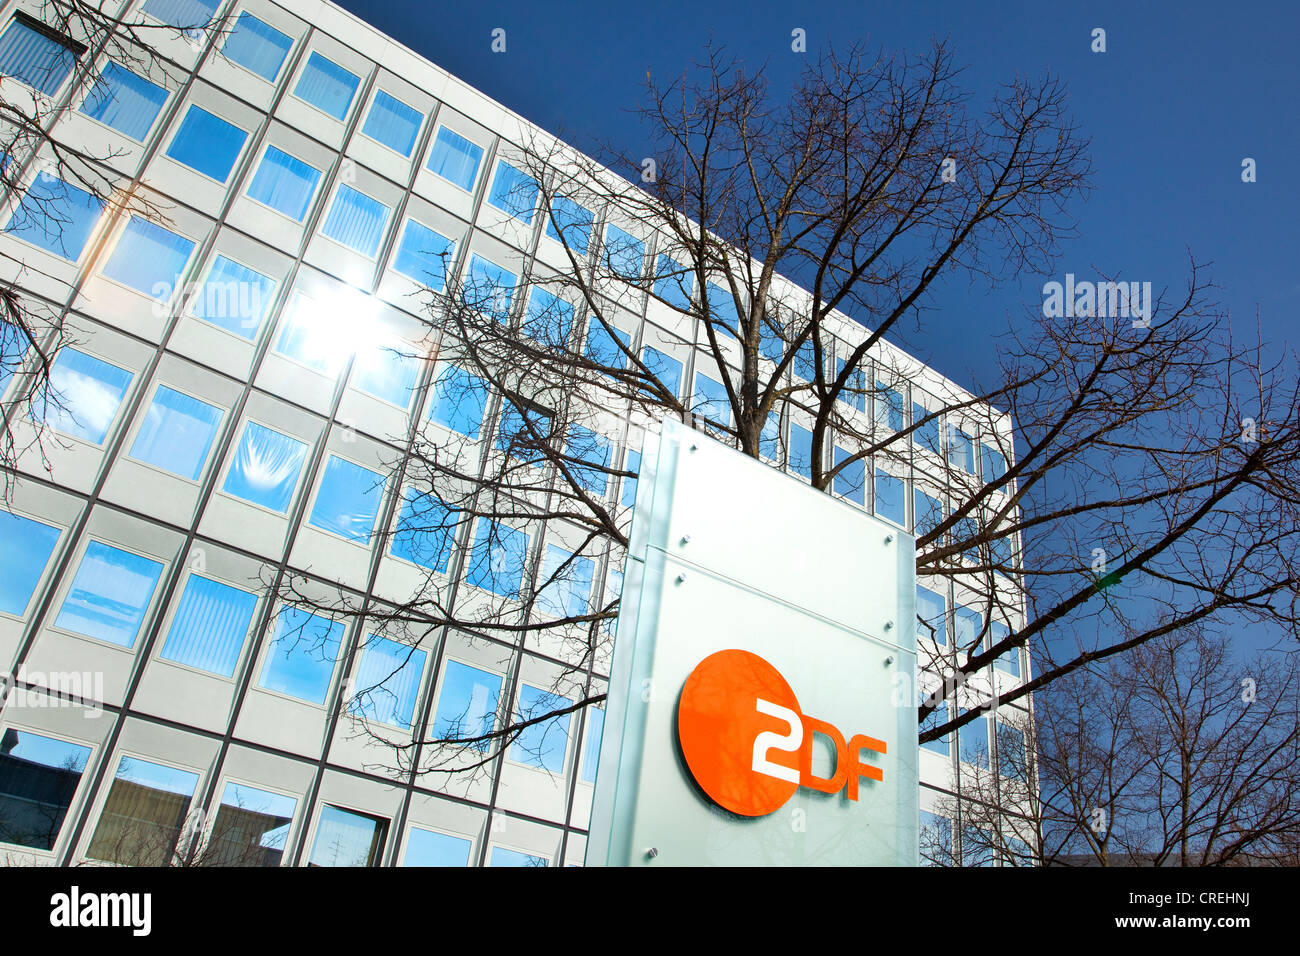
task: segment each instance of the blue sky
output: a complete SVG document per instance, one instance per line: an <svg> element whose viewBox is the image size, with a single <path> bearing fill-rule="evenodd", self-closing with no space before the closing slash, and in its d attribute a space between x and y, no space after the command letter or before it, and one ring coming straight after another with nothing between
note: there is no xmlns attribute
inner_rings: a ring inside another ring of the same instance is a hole
<svg viewBox="0 0 1300 956"><path fill-rule="evenodd" d="M1092 144L1095 189L1073 207L1079 234L1066 242L1052 274L1023 276L994 288L957 278L938 289L922 327L905 330L907 349L964 385L989 378L991 351L970 346L1023 321L1024 309L1041 307L1044 280L1113 272L1177 292L1186 282L1188 251L1205 263L1239 334L1253 335L1257 307L1265 336L1274 348L1294 347L1300 303L1300 176L1300 115L1294 105L1300 77L1293 45L1300 34L1300 4L1285 2L1081 3L999 2L788 3L759 0L676 5L579 3L568 0L431 5L423 0L340 0L343 6L535 123L581 146L603 139L634 153L645 137L630 109L640 101L647 71L667 79L697 59L710 39L753 66L766 63L775 92L792 80L803 58L789 50L792 28L806 29L810 55L827 42L843 46L858 38L893 50L922 51L934 37L949 37L957 61L968 66L964 85L980 98L1017 73L1038 77L1049 70L1068 84L1075 121ZM507 53L490 52L491 30L506 29ZM1106 29L1107 52L1089 50L1094 27ZM1244 157L1257 160L1257 182L1240 181Z"/></svg>

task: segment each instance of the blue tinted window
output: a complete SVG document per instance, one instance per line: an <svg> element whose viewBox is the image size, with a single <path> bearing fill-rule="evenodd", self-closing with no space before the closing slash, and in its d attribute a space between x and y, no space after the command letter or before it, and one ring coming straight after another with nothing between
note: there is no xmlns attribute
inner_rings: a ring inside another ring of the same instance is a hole
<svg viewBox="0 0 1300 956"><path fill-rule="evenodd" d="M389 344L372 343L357 352L351 386L403 409L409 408L413 394L416 388L421 368L421 358L411 346L395 341Z"/></svg>
<svg viewBox="0 0 1300 956"><path fill-rule="evenodd" d="M760 454L771 461L775 461L779 455L780 433L780 418L775 412L769 412L760 435Z"/></svg>
<svg viewBox="0 0 1300 956"><path fill-rule="evenodd" d="M161 300L168 300L179 284L194 247L195 242L139 217L132 217L103 270L105 276Z"/></svg>
<svg viewBox="0 0 1300 956"><path fill-rule="evenodd" d="M944 517L942 503L937 499L914 487L913 493L915 530L918 537L931 531L941 523Z"/></svg>
<svg viewBox="0 0 1300 956"><path fill-rule="evenodd" d="M947 722L949 718L947 702L940 701L933 709L922 725L922 730L927 730L941 726ZM921 744L922 748L947 757L950 752L950 734L939 739L927 741Z"/></svg>
<svg viewBox="0 0 1300 956"><path fill-rule="evenodd" d="M983 628L983 618L980 613L960 604L954 604L954 639L957 647L965 652L972 653L979 650L979 637Z"/></svg>
<svg viewBox="0 0 1300 956"><path fill-rule="evenodd" d="M273 146L268 146L264 156L247 190L249 196L300 223L304 218L313 198L321 176L320 171L305 162L282 151Z"/></svg>
<svg viewBox="0 0 1300 956"><path fill-rule="evenodd" d="M609 442L605 437L583 426L577 424L570 426L565 456L574 460L566 463L575 482L589 493L602 498L606 493L610 452Z"/></svg>
<svg viewBox="0 0 1300 956"><path fill-rule="evenodd" d="M105 66L79 109L83 113L138 141L144 141L168 96L167 90L138 76L119 64L109 61Z"/></svg>
<svg viewBox="0 0 1300 956"><path fill-rule="evenodd" d="M906 482L878 468L875 471L875 512L877 516L882 517L902 526L906 525Z"/></svg>
<svg viewBox="0 0 1300 956"><path fill-rule="evenodd" d="M526 853L501 847L493 847L490 858L489 866L494 867L548 867L548 862L545 857Z"/></svg>
<svg viewBox="0 0 1300 956"><path fill-rule="evenodd" d="M76 793L90 754L90 748L11 727L4 730L4 745L0 752L0 780L5 781L0 791L0 842L46 850L52 849L56 842L67 812Z"/></svg>
<svg viewBox="0 0 1300 956"><path fill-rule="evenodd" d="M449 835L414 826L410 830L402 865L408 867L468 867L472 845L470 840Z"/></svg>
<svg viewBox="0 0 1300 956"><path fill-rule="evenodd" d="M0 37L0 75L11 77L49 96L57 92L69 75L78 57L71 48L17 20L12 20Z"/></svg>
<svg viewBox="0 0 1300 956"><path fill-rule="evenodd" d="M192 301L191 310L196 317L250 340L254 338L272 303L278 283L273 279L221 255L216 255L202 289Z"/></svg>
<svg viewBox="0 0 1300 956"><path fill-rule="evenodd" d="M1001 452L984 444L982 457L983 473L983 479L986 484L999 480L1006 472L1006 460Z"/></svg>
<svg viewBox="0 0 1300 956"><path fill-rule="evenodd" d="M312 51L294 90L294 95L338 120L342 120L346 115L360 81L359 77L342 67L317 53Z"/></svg>
<svg viewBox="0 0 1300 956"><path fill-rule="evenodd" d="M57 355L49 375L48 383L34 399L29 416L59 431L96 444L103 444L133 376L130 372L74 349L65 347Z"/></svg>
<svg viewBox="0 0 1300 956"><path fill-rule="evenodd" d="M304 443L251 421L246 424L223 487L225 492L282 514L286 513L298 480L307 449Z"/></svg>
<svg viewBox="0 0 1300 956"><path fill-rule="evenodd" d="M990 745L988 723L987 719L981 716L958 728L959 757L964 761L988 768ZM962 711L963 715L968 712Z"/></svg>
<svg viewBox="0 0 1300 956"><path fill-rule="evenodd" d="M555 197L552 202L551 214L548 218L546 234L551 238L561 242L561 234L570 249L578 255L585 256L589 248L592 229L594 225L594 216L590 211L576 202L564 197Z"/></svg>
<svg viewBox="0 0 1300 956"><path fill-rule="evenodd" d="M414 219L408 219L392 265L395 271L425 285L432 290L442 292L445 287L446 276L453 263L454 245L452 241Z"/></svg>
<svg viewBox="0 0 1300 956"><path fill-rule="evenodd" d="M172 26L196 28L206 26L213 18L221 0L145 0L144 11L162 22Z"/></svg>
<svg viewBox="0 0 1300 956"><path fill-rule="evenodd" d="M841 469L835 473L833 481L833 490L835 494L859 505L865 507L866 481L866 458L859 458L846 464L846 460L852 457L852 452L835 445L834 450L835 466Z"/></svg>
<svg viewBox="0 0 1300 956"><path fill-rule="evenodd" d="M453 365L443 365L433 385L428 415L429 420L475 440L479 437L487 401L486 385L481 379Z"/></svg>
<svg viewBox="0 0 1300 956"><path fill-rule="evenodd" d="M604 252L606 265L614 275L635 282L641 279L646 244L613 224L606 227L606 236Z"/></svg>
<svg viewBox="0 0 1300 956"><path fill-rule="evenodd" d="M637 477L623 478L623 484L620 502L625 507L634 507L638 481ZM641 452L628 449L624 470L630 472L635 476L639 474L641 459Z"/></svg>
<svg viewBox="0 0 1300 956"><path fill-rule="evenodd" d="M355 542L368 544L384 493L384 479L377 473L331 454L327 459L309 522L311 526L332 532Z"/></svg>
<svg viewBox="0 0 1300 956"><path fill-rule="evenodd" d="M195 105L190 106L165 155L219 182L225 183L247 140L247 131Z"/></svg>
<svg viewBox="0 0 1300 956"><path fill-rule="evenodd" d="M507 399L503 404L495 446L524 463L541 467L546 461L545 449L549 447L554 425L552 416L543 410L528 406L521 406Z"/></svg>
<svg viewBox="0 0 1300 956"><path fill-rule="evenodd" d="M724 427L729 426L731 421L731 409L724 385L704 374L697 372L695 376L694 413L709 421Z"/></svg>
<svg viewBox="0 0 1300 956"><path fill-rule="evenodd" d="M433 738L439 740L455 739L464 740L485 736L491 733L495 726L502 681L501 677L453 660L447 660L433 725ZM481 752L488 748L488 741L476 741L467 745Z"/></svg>
<svg viewBox="0 0 1300 956"><path fill-rule="evenodd" d="M776 319L765 313L760 324L759 354L766 358L774 363L778 363L784 358L785 342L782 336L782 330Z"/></svg>
<svg viewBox="0 0 1300 956"><path fill-rule="evenodd" d="M927 422L916 427L912 433L914 442L919 446L937 455L941 453L940 426L939 417L935 416ZM921 422L930 414L921 404L913 403L913 423Z"/></svg>
<svg viewBox="0 0 1300 956"><path fill-rule="evenodd" d="M794 375L811 382L817 379L816 347L811 334L797 349L792 365Z"/></svg>
<svg viewBox="0 0 1300 956"><path fill-rule="evenodd" d="M0 320L0 396L2 396L9 382L21 367L31 343L26 333L16 325Z"/></svg>
<svg viewBox="0 0 1300 956"><path fill-rule="evenodd" d="M367 637L355 678L356 695L351 702L351 712L364 716L367 720L409 729L427 655L422 649L371 634Z"/></svg>
<svg viewBox="0 0 1300 956"><path fill-rule="evenodd" d="M468 584L514 600L519 596L523 570L527 560L528 537L526 533L490 519L480 519L466 578Z"/></svg>
<svg viewBox="0 0 1300 956"><path fill-rule="evenodd" d="M644 346L642 353L642 362L647 369L671 395L678 396L681 392L683 366L680 361L651 346Z"/></svg>
<svg viewBox="0 0 1300 956"><path fill-rule="evenodd" d="M6 227L5 231L69 261L78 260L103 211L103 202L89 192L42 171L38 173Z"/></svg>
<svg viewBox="0 0 1300 956"><path fill-rule="evenodd" d="M627 364L627 353L620 348L619 341L625 347L630 348L631 340L629 334L620 329L613 328L613 336L598 319L594 318L590 321L585 347L585 357L598 366L611 369L624 369Z"/></svg>
<svg viewBox="0 0 1300 956"><path fill-rule="evenodd" d="M555 773L562 773L568 740L568 729L571 715L566 713L528 726L518 734L510 748L510 759ZM522 683L516 720L520 722L541 717L550 712L572 707L574 700L539 689Z"/></svg>
<svg viewBox="0 0 1300 956"><path fill-rule="evenodd" d="M883 427L895 432L900 431L904 428L904 400L898 391L889 388L879 381L875 382L875 416L877 423Z"/></svg>
<svg viewBox="0 0 1300 956"><path fill-rule="evenodd" d="M537 200L538 186L536 180L507 163L499 160L495 176L488 197L488 203L525 223L531 223Z"/></svg>
<svg viewBox="0 0 1300 956"><path fill-rule="evenodd" d="M292 39L245 11L240 14L225 43L223 51L228 58L270 82L274 82L293 43Z"/></svg>
<svg viewBox="0 0 1300 956"><path fill-rule="evenodd" d="M999 655L995 662L996 669L1016 677L1020 677L1020 649L1014 647ZM1010 630L1006 625L1000 622L995 621L990 623L989 634L990 647L1007 639L1010 635Z"/></svg>
<svg viewBox="0 0 1300 956"><path fill-rule="evenodd" d="M188 578L160 656L166 659L228 678L233 677L240 654L251 625L258 599L257 595L197 574L191 574Z"/></svg>
<svg viewBox="0 0 1300 956"><path fill-rule="evenodd" d="M946 601L941 594L921 585L917 585L916 594L917 616L925 623L918 626L917 635L921 638L930 638L940 645L947 646Z"/></svg>
<svg viewBox="0 0 1300 956"><path fill-rule="evenodd" d="M1023 780L1027 779L1027 758L1025 734L1019 729L997 720L996 733L999 771L1004 777Z"/></svg>
<svg viewBox="0 0 1300 956"><path fill-rule="evenodd" d="M706 296L711 322L716 335L727 336L737 338L740 325L739 317L734 298L730 290L712 282L706 282Z"/></svg>
<svg viewBox="0 0 1300 956"><path fill-rule="evenodd" d="M861 412L866 412L865 374L860 366L851 370L845 382L844 388L838 394L837 399ZM846 363L845 359L837 358L836 378L843 373Z"/></svg>
<svg viewBox="0 0 1300 956"><path fill-rule="evenodd" d="M477 255L473 255L470 261L465 292L471 306L503 323L508 321L514 290L518 280L513 273Z"/></svg>
<svg viewBox="0 0 1300 956"><path fill-rule="evenodd" d="M297 608L287 607L280 610L259 683L261 687L316 704L324 704L340 648L344 627L342 623L309 613Z"/></svg>
<svg viewBox="0 0 1300 956"><path fill-rule="evenodd" d="M197 480L201 475L224 412L219 408L160 384L130 451L130 456L191 480Z"/></svg>
<svg viewBox="0 0 1300 956"><path fill-rule="evenodd" d="M970 474L975 474L975 459L973 438L959 427L951 426L949 432L950 447L949 452L949 463L958 467Z"/></svg>
<svg viewBox="0 0 1300 956"><path fill-rule="evenodd" d="M472 191L483 153L481 147L447 128L442 126L438 131L427 164L429 170L468 191Z"/></svg>
<svg viewBox="0 0 1300 956"><path fill-rule="evenodd" d="M605 709L600 706L590 706L587 710L587 729L583 747L583 763L581 776L584 781L594 782L596 778L605 717Z"/></svg>
<svg viewBox="0 0 1300 956"><path fill-rule="evenodd" d="M221 802L217 810L205 863L216 866L249 866L272 867L281 865L289 831L297 808L295 798L228 781L223 791Z"/></svg>
<svg viewBox="0 0 1300 956"><path fill-rule="evenodd" d="M691 307L691 300L694 276L678 263L667 255L660 254L657 260L658 264L654 289L655 294L673 307L682 311L688 311Z"/></svg>
<svg viewBox="0 0 1300 956"><path fill-rule="evenodd" d="M404 491L403 503L390 549L390 554L439 573L446 573L456 528L456 518L443 502L431 494L420 493L410 487Z"/></svg>
<svg viewBox="0 0 1300 956"><path fill-rule="evenodd" d="M60 535L60 530L41 522L0 509L0 612L17 616L23 615L47 564Z"/></svg>
<svg viewBox="0 0 1300 956"><path fill-rule="evenodd" d="M345 184L340 184L321 230L322 234L362 254L373 258L378 250L390 210L386 205Z"/></svg>
<svg viewBox="0 0 1300 956"><path fill-rule="evenodd" d="M57 627L130 648L134 644L163 567L159 562L100 543L91 541L85 552L55 623Z"/></svg>
<svg viewBox="0 0 1300 956"><path fill-rule="evenodd" d="M378 865L387 836L388 821L328 805L322 809L308 865L331 867L369 867Z"/></svg>
<svg viewBox="0 0 1300 956"><path fill-rule="evenodd" d="M362 129L363 134L392 149L405 157L409 157L416 141L424 114L380 89L376 94Z"/></svg>
<svg viewBox="0 0 1300 956"><path fill-rule="evenodd" d="M922 854L921 866L950 866L953 862L952 823L949 818L922 810L920 816Z"/></svg>
<svg viewBox="0 0 1300 956"><path fill-rule="evenodd" d="M575 555L555 545L548 545L538 577L536 603L541 613L554 618L579 617L589 613L592 586L594 575L594 563L590 558Z"/></svg>
<svg viewBox="0 0 1300 956"><path fill-rule="evenodd" d="M789 466L790 470L811 480L812 468L812 432L796 424L792 424L791 428L789 452Z"/></svg>
<svg viewBox="0 0 1300 956"><path fill-rule="evenodd" d="M531 293L523 322L523 331L532 338L547 345L562 347L567 341L572 329L574 317L574 308L572 304L541 288L535 288Z"/></svg>

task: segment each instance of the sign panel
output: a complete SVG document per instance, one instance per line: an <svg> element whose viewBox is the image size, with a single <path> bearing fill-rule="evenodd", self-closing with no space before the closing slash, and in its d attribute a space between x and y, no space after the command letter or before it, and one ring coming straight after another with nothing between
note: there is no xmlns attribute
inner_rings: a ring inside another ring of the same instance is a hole
<svg viewBox="0 0 1300 956"><path fill-rule="evenodd" d="M919 792L915 681L915 559L913 537L847 503L831 497L675 422L665 422L658 438L646 437L629 549L586 859L588 865L916 865Z"/></svg>

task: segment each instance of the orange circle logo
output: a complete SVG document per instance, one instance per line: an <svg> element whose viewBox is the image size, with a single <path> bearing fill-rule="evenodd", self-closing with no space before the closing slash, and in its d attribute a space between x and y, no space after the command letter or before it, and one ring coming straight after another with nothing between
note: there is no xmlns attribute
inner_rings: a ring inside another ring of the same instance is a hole
<svg viewBox="0 0 1300 956"><path fill-rule="evenodd" d="M695 781L714 802L739 815L750 817L764 816L780 808L794 793L800 782L799 755L803 718L793 690L778 671L764 659L748 651L733 649L716 652L699 663L684 684L678 709L678 735L685 760Z"/></svg>

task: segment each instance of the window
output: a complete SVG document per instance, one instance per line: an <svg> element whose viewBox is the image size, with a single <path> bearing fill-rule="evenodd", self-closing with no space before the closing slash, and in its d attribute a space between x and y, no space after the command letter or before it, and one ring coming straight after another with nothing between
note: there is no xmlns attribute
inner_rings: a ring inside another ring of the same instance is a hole
<svg viewBox="0 0 1300 956"><path fill-rule="evenodd" d="M594 216L590 211L576 202L565 197L556 197L552 200L551 213L548 219L546 235L557 241L563 241L577 255L586 256L589 249L592 229L594 225Z"/></svg>
<svg viewBox="0 0 1300 956"><path fill-rule="evenodd" d="M913 496L915 530L918 537L928 533L938 526L943 520L943 506L941 501L919 489L914 487Z"/></svg>
<svg viewBox="0 0 1300 956"><path fill-rule="evenodd" d="M487 203L526 223L531 224L537 200L538 186L536 180L502 160L498 160L496 174L487 198Z"/></svg>
<svg viewBox="0 0 1300 956"><path fill-rule="evenodd" d="M323 805L308 865L319 867L371 867L379 865L388 830L388 820L329 805Z"/></svg>
<svg viewBox="0 0 1300 956"><path fill-rule="evenodd" d="M979 648L979 640L983 627L983 618L980 613L960 604L954 604L954 639L957 648L969 654L976 652Z"/></svg>
<svg viewBox="0 0 1300 956"><path fill-rule="evenodd" d="M562 773L568 741L568 731L571 715L566 712L528 726L520 732L511 745L509 755L511 759L552 773ZM573 705L574 701L566 697L545 691L525 683L521 685L516 721L521 722L538 718L557 710L563 710Z"/></svg>
<svg viewBox="0 0 1300 956"><path fill-rule="evenodd" d="M775 462L779 453L780 439L780 419L776 412L769 412L767 419L760 434L760 454L770 461Z"/></svg>
<svg viewBox="0 0 1300 956"><path fill-rule="evenodd" d="M776 364L780 363L784 356L785 344L782 327L777 316L765 313L760 323L759 354Z"/></svg>
<svg viewBox="0 0 1300 956"><path fill-rule="evenodd" d="M608 572L604 599L607 605L619 600L623 586L624 575L621 570L612 569ZM617 634L617 618L606 620L603 628L612 638Z"/></svg>
<svg viewBox="0 0 1300 956"><path fill-rule="evenodd" d="M837 400L865 414L866 408L865 375L860 365L851 370L845 381L844 386L837 396ZM843 374L846 363L845 359L838 357L836 369L837 378Z"/></svg>
<svg viewBox="0 0 1300 956"><path fill-rule="evenodd" d="M88 747L13 728L4 729L0 749L0 843L22 846L40 850L51 850L56 842L68 810L76 793L91 751Z"/></svg>
<svg viewBox="0 0 1300 956"><path fill-rule="evenodd" d="M371 342L357 352L352 375L352 387L404 410L408 409L417 386L421 368L421 357L407 344L395 341L387 343Z"/></svg>
<svg viewBox="0 0 1300 956"><path fill-rule="evenodd" d="M740 326L739 316L734 297L729 289L712 282L707 282L705 289L710 321L717 335L737 338Z"/></svg>
<svg viewBox="0 0 1300 956"><path fill-rule="evenodd" d="M102 271L104 275L137 291L154 297L160 301L169 301L180 282L194 248L194 242L142 218L133 216L127 225Z"/></svg>
<svg viewBox="0 0 1300 956"><path fill-rule="evenodd" d="M949 716L948 705L946 701L938 701L920 728L924 731L936 728L948 722ZM922 748L946 757L950 755L950 740L951 734L937 739L928 741L921 744Z"/></svg>
<svg viewBox="0 0 1300 956"><path fill-rule="evenodd" d="M423 119L423 113L380 89L376 94L361 132L368 137L409 158L414 147Z"/></svg>
<svg viewBox="0 0 1300 956"><path fill-rule="evenodd" d="M213 261L202 289L191 302L191 312L200 319L249 340L254 338L273 301L278 283L273 279L221 255L217 255Z"/></svg>
<svg viewBox="0 0 1300 956"><path fill-rule="evenodd" d="M147 136L168 96L168 90L138 76L118 63L110 61L106 64L80 107L82 113L137 141L143 141Z"/></svg>
<svg viewBox="0 0 1300 956"><path fill-rule="evenodd" d="M89 192L41 170L36 176L7 225L5 231L53 254L74 262L78 260L103 211L104 202Z"/></svg>
<svg viewBox="0 0 1300 956"><path fill-rule="evenodd" d="M813 339L813 334L809 332L809 335L796 351L792 365L794 375L810 382L815 381L817 376L816 346Z"/></svg>
<svg viewBox="0 0 1300 956"><path fill-rule="evenodd" d="M575 424L570 426L565 455L570 461L566 462L566 466L577 485L596 497L604 497L607 490L610 455L609 441L603 436L583 426Z"/></svg>
<svg viewBox="0 0 1300 956"><path fill-rule="evenodd" d="M587 708L587 731L584 741L581 779L586 782L594 782L596 778L605 717L605 710L603 706L594 705Z"/></svg>
<svg viewBox="0 0 1300 956"><path fill-rule="evenodd" d="M24 615L61 533L59 529L39 521L0 509L0 612L20 617Z"/></svg>
<svg viewBox="0 0 1300 956"><path fill-rule="evenodd" d="M211 866L274 867L281 865L289 831L298 802L292 797L229 781L225 786L203 862Z"/></svg>
<svg viewBox="0 0 1300 956"><path fill-rule="evenodd" d="M402 865L406 867L468 867L472 843L469 839L457 837L416 826L411 826Z"/></svg>
<svg viewBox="0 0 1300 956"><path fill-rule="evenodd" d="M471 305L479 311L492 316L497 321L507 324L515 287L518 281L516 276L505 269L477 255L472 255L470 262L465 291Z"/></svg>
<svg viewBox="0 0 1300 956"><path fill-rule="evenodd" d="M725 428L731 424L731 407L723 384L697 371L695 376L694 413L708 421Z"/></svg>
<svg viewBox="0 0 1300 956"><path fill-rule="evenodd" d="M466 581L471 585L511 599L518 598L524 567L527 561L528 535L524 532L492 520L484 518L479 521Z"/></svg>
<svg viewBox="0 0 1300 956"><path fill-rule="evenodd" d="M996 669L1018 678L1021 674L1020 657L1020 648L1012 647L1000 655L996 660L994 665ZM992 621L989 628L990 646L1000 643L1010 637L1010 630L1003 622Z"/></svg>
<svg viewBox="0 0 1300 956"><path fill-rule="evenodd" d="M877 467L875 471L875 512L877 516L885 518L900 526L906 526L906 480L891 475Z"/></svg>
<svg viewBox="0 0 1300 956"><path fill-rule="evenodd" d="M304 219L313 198L322 173L307 163L269 145L247 190L247 196L298 222Z"/></svg>
<svg viewBox="0 0 1300 956"><path fill-rule="evenodd" d="M972 475L976 473L975 464L974 443L970 435L957 426L951 426L949 432L950 445L949 450L949 463L958 467Z"/></svg>
<svg viewBox="0 0 1300 956"><path fill-rule="evenodd" d="M307 446L302 442L249 420L246 424L223 487L225 492L280 514L287 512L305 458Z"/></svg>
<svg viewBox="0 0 1300 956"><path fill-rule="evenodd" d="M166 152L168 157L220 183L226 183L249 135L245 130L195 105L190 105Z"/></svg>
<svg viewBox="0 0 1300 956"><path fill-rule="evenodd" d="M226 57L269 82L274 82L293 43L291 38L265 23L245 10L240 15L225 42L223 52Z"/></svg>
<svg viewBox="0 0 1300 956"><path fill-rule="evenodd" d="M1025 735L1022 730L998 720L996 724L996 734L999 772L1004 777L1025 781L1028 777L1028 758Z"/></svg>
<svg viewBox="0 0 1300 956"><path fill-rule="evenodd" d="M789 470L811 480L813 458L812 453L812 432L796 424L791 424L791 429L789 451Z"/></svg>
<svg viewBox="0 0 1300 956"><path fill-rule="evenodd" d="M29 417L61 432L99 445L103 443L133 376L125 370L75 349L65 347L58 354L51 369L48 382L34 398Z"/></svg>
<svg viewBox="0 0 1300 956"><path fill-rule="evenodd" d="M990 750L988 720L982 715L960 727L958 731L959 752L961 760L986 768L989 766L989 754ZM963 716L968 711L962 710Z"/></svg>
<svg viewBox="0 0 1300 956"><path fill-rule="evenodd" d="M610 369L625 369L627 362L627 353L624 349L630 350L631 342L629 334L620 329L613 328L613 334L594 316L589 323L589 329L585 345L585 357L598 367Z"/></svg>
<svg viewBox="0 0 1300 956"><path fill-rule="evenodd" d="M162 563L92 540L86 549L54 626L79 634L129 648L133 646L152 598L163 567Z"/></svg>
<svg viewBox="0 0 1300 956"><path fill-rule="evenodd" d="M683 366L680 361L651 346L645 346L642 351L642 362L646 368L670 394L675 396L680 395L682 382ZM615 367L621 368L623 363L619 362Z"/></svg>
<svg viewBox="0 0 1300 956"><path fill-rule="evenodd" d="M931 638L937 644L945 647L947 643L946 601L943 595L924 586L916 585L916 608L918 617L923 623L918 629L918 637Z"/></svg>
<svg viewBox="0 0 1300 956"><path fill-rule="evenodd" d="M447 364L442 366L433 385L428 415L430 420L444 427L475 440L479 437L487 402L487 386L482 380L456 366Z"/></svg>
<svg viewBox="0 0 1300 956"><path fill-rule="evenodd" d="M638 479L641 461L641 452L629 449L627 453L624 470L632 473L633 477L624 478L621 492L620 503L625 507L630 508L634 507L637 489Z"/></svg>
<svg viewBox="0 0 1300 956"><path fill-rule="evenodd" d="M456 519L448 507L435 496L407 488L404 493L402 506L390 549L392 555L438 573L446 573L456 528Z"/></svg>
<svg viewBox="0 0 1300 956"><path fill-rule="evenodd" d="M937 455L941 454L940 422L938 414L933 416L930 420L915 427L912 433L915 444ZM912 411L913 424L922 422L926 417L933 414L919 404L913 402Z"/></svg>
<svg viewBox="0 0 1300 956"><path fill-rule="evenodd" d="M331 532L347 539L368 546L384 493L385 479L378 473L334 455L328 455L314 505L308 522L312 527Z"/></svg>
<svg viewBox="0 0 1300 956"><path fill-rule="evenodd" d="M321 230L322 234L367 257L374 258L378 251L390 210L388 206L345 184L340 184Z"/></svg>
<svg viewBox="0 0 1300 956"><path fill-rule="evenodd" d="M562 348L568 340L573 326L574 314L573 305L544 289L534 288L531 293L523 322L523 330L525 334L537 341L556 348Z"/></svg>
<svg viewBox="0 0 1300 956"><path fill-rule="evenodd" d="M604 252L605 264L614 276L633 282L638 282L641 278L646 244L613 224L607 226Z"/></svg>
<svg viewBox="0 0 1300 956"><path fill-rule="evenodd" d="M274 633L268 648L259 683L260 687L318 705L324 704L340 649L344 624L286 605L277 615Z"/></svg>
<svg viewBox="0 0 1300 956"><path fill-rule="evenodd" d="M864 458L848 461L855 454L836 445L834 448L835 466L841 470L836 472L833 481L833 490L835 494L865 508L866 484L866 462Z"/></svg>
<svg viewBox="0 0 1300 956"><path fill-rule="evenodd" d="M547 547L538 577L536 603L542 613L553 618L574 618L589 614L595 564L590 558L575 555L562 548L552 544Z"/></svg>
<svg viewBox="0 0 1300 956"><path fill-rule="evenodd" d="M374 722L410 729L416 701L427 655L425 651L413 646L370 634L363 648L355 679L356 696L351 701L350 711Z"/></svg>
<svg viewBox="0 0 1300 956"><path fill-rule="evenodd" d="M184 394L164 385L159 385L130 451L130 457L196 482L203 470L224 413L222 409Z"/></svg>
<svg viewBox="0 0 1300 956"><path fill-rule="evenodd" d="M199 778L198 774L124 755L120 761L87 853L89 858L133 866L166 866L172 862L172 855L185 823Z"/></svg>
<svg viewBox="0 0 1300 956"><path fill-rule="evenodd" d="M659 254L657 261L657 269L654 293L669 305L683 312L690 310L694 276L680 264L667 255Z"/></svg>
<svg viewBox="0 0 1300 956"><path fill-rule="evenodd" d="M360 81L359 77L316 52L312 52L299 78L293 95L338 120L343 120L347 113Z"/></svg>
<svg viewBox="0 0 1300 956"><path fill-rule="evenodd" d="M0 397L2 397L10 381L22 366L30 345L30 339L24 330L0 319Z"/></svg>
<svg viewBox="0 0 1300 956"><path fill-rule="evenodd" d="M0 37L0 75L10 77L48 96L53 96L61 87L71 72L82 49L37 21L19 14L9 24Z"/></svg>
<svg viewBox="0 0 1300 956"><path fill-rule="evenodd" d="M187 580L160 655L164 659L228 678L232 678L259 600L257 595L192 572Z"/></svg>
<svg viewBox="0 0 1300 956"><path fill-rule="evenodd" d="M351 337L345 330L347 319L338 311L321 307L316 301L298 292L282 315L280 332L274 350L331 379L336 377L351 356Z"/></svg>
<svg viewBox="0 0 1300 956"><path fill-rule="evenodd" d="M472 191L483 154L483 148L445 127L440 127L436 135L433 147L427 162L427 167L430 171L467 191Z"/></svg>
<svg viewBox="0 0 1300 956"><path fill-rule="evenodd" d="M550 864L546 857L527 853L502 847L492 847L489 866L494 867L546 867Z"/></svg>
<svg viewBox="0 0 1300 956"><path fill-rule="evenodd" d="M216 9L220 4L220 0L148 0L144 5L144 11L160 21L171 26L192 28L205 26L214 18Z"/></svg>
<svg viewBox="0 0 1300 956"><path fill-rule="evenodd" d="M920 814L920 861L922 866L952 866L953 860L952 822L949 818L922 810Z"/></svg>
<svg viewBox="0 0 1300 956"><path fill-rule="evenodd" d="M521 397L507 398L503 402L495 447L525 464L540 467L544 466L547 460L545 450L550 447L554 425L553 416L545 410L528 404Z"/></svg>
<svg viewBox="0 0 1300 956"><path fill-rule="evenodd" d="M501 677L454 660L447 660L433 726L433 738L437 740L469 740L490 735L495 726L502 681ZM487 741L478 740L467 745L481 752L486 751L490 745Z"/></svg>
<svg viewBox="0 0 1300 956"><path fill-rule="evenodd" d="M1005 456L999 451L985 444L983 448L982 460L983 470L983 481L987 484L1000 480L1005 474L1007 469Z"/></svg>
<svg viewBox="0 0 1300 956"><path fill-rule="evenodd" d="M393 270L424 285L439 293L445 289L446 276L454 262L454 242L414 219L407 219L392 265Z"/></svg>

